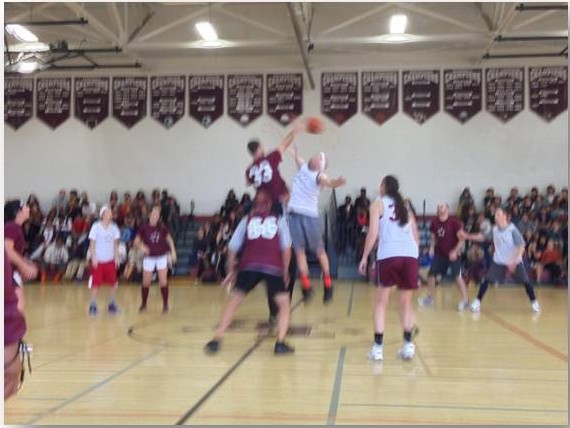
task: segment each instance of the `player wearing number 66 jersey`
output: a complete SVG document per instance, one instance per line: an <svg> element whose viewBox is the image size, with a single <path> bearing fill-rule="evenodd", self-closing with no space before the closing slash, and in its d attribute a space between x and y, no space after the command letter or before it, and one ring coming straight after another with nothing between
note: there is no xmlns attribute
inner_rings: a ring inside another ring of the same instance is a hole
<svg viewBox="0 0 570 428"><path fill-rule="evenodd" d="M247 294L261 281L266 281L268 295L274 300L278 308L278 328L277 341L275 345L275 354L293 353L293 349L283 342L289 326L290 308L290 302L287 290L288 274L288 268L291 256L291 240L285 219L277 216L271 212L272 201L268 192L262 190L257 193L254 202L254 209L238 225L229 244L228 264L227 268L228 274L224 282L230 283L236 281L229 301L222 312L220 323L215 332L214 339L206 345L206 352L212 353L217 352L223 334L231 324L234 314ZM241 259L236 267L236 255L241 249Z"/></svg>
<svg viewBox="0 0 570 428"><path fill-rule="evenodd" d="M391 287L397 286L399 290L399 311L404 333L404 344L398 355L404 359L412 359L415 354L415 346L412 341L412 331L414 327L414 314L411 302L413 290L418 288L418 244L419 240L416 222L413 214L408 211L399 190L399 184L396 178L389 175L382 180L380 188L380 197L370 206L370 226L366 237L365 248L359 267L360 274L364 274L366 270L368 257L378 236L378 248L376 266L376 287L374 313L374 343L367 357L377 361L383 359L383 338L387 308L389 302Z"/></svg>

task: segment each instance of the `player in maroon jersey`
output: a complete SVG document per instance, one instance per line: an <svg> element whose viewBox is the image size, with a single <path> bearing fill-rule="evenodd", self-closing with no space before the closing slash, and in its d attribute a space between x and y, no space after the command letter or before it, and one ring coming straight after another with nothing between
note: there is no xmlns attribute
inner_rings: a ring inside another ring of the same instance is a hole
<svg viewBox="0 0 570 428"><path fill-rule="evenodd" d="M153 273L155 269L157 270L159 284L163 300L163 312L168 312L168 283L167 279L168 261L168 254L170 253L173 265L176 261L176 251L174 242L166 226L159 223L161 208L160 206L154 206L151 211L149 218L149 223L142 224L137 233L134 244L144 252L145 256L143 260L143 281L141 290L142 298L142 302L139 311L145 311L147 307L147 301Z"/></svg>
<svg viewBox="0 0 570 428"><path fill-rule="evenodd" d="M287 186L280 174L279 168L283 155L288 149L294 141L298 134L305 131L305 122L299 119L295 124L293 130L285 137L277 148L266 155L264 146L258 140L252 140L247 144L248 151L252 157L253 161L246 171L246 181L247 185L252 185L257 191L264 190L268 192L272 200L272 211L281 217L287 211L283 208L288 202L290 194ZM288 270L289 274L288 290L291 300L295 282L297 265L295 257L292 257ZM268 304L270 312L270 323L273 324L277 318L278 309L273 299L268 294Z"/></svg>
<svg viewBox="0 0 570 428"><path fill-rule="evenodd" d="M277 340L274 350L275 354L285 354L294 352L293 348L283 342L289 326L290 310L290 300L287 292L288 272L289 263L291 258L291 240L285 219L276 215L271 210L272 198L266 190L260 190L256 196L253 210L239 224L229 244L228 265L226 283L236 282L229 301L222 312L221 319L213 338L206 346L205 351L209 353L217 352L223 335L232 322L233 316L247 294L261 281L266 281L268 294L275 302L278 308L278 325ZM236 255L241 249L241 259L236 267Z"/></svg>

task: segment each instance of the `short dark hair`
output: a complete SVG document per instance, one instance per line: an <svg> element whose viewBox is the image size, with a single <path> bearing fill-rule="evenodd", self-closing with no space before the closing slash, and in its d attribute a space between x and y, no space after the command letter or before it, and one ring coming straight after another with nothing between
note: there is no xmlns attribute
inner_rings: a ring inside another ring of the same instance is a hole
<svg viewBox="0 0 570 428"><path fill-rule="evenodd" d="M257 140L250 140L247 145L247 149L251 155L254 155L255 153L258 149L260 145L260 142Z"/></svg>
<svg viewBox="0 0 570 428"><path fill-rule="evenodd" d="M12 200L5 203L4 212L5 222L13 221L15 220L18 213L25 205L22 200Z"/></svg>

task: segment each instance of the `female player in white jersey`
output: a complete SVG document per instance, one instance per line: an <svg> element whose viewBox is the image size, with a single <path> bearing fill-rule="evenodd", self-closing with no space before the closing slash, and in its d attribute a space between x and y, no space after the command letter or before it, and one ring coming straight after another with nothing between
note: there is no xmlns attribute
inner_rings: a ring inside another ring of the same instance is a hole
<svg viewBox="0 0 570 428"><path fill-rule="evenodd" d="M369 358L378 361L383 359L383 338L387 308L392 287L396 285L399 290L399 306L400 318L404 333L404 344L397 354L404 359L412 359L415 354L415 346L412 339L415 317L412 305L412 291L418 288L418 248L419 238L416 222L413 214L409 213L399 192L399 183L395 177L389 175L383 178L380 187L380 197L370 206L370 224L366 239L364 251L359 267L360 274L365 274L368 257L378 237L379 241L376 263L376 276L375 280L376 290L374 304L374 343L368 355Z"/></svg>

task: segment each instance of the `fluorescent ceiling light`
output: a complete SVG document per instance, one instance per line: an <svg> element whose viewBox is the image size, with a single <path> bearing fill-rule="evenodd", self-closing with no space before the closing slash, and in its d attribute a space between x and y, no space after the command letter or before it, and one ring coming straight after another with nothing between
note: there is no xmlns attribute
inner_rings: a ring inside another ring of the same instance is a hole
<svg viewBox="0 0 570 428"><path fill-rule="evenodd" d="M405 15L399 14L401 15L394 15L390 20L390 33L393 34L402 34L405 32L407 24L407 16Z"/></svg>
<svg viewBox="0 0 570 428"><path fill-rule="evenodd" d="M218 36L215 29L210 22L205 21L199 22L194 26L200 35L202 39L206 42L214 42L218 40Z"/></svg>
<svg viewBox="0 0 570 428"><path fill-rule="evenodd" d="M9 24L4 28L11 34L20 40L24 42L38 42L39 38L26 28L20 25L16 24Z"/></svg>
<svg viewBox="0 0 570 428"><path fill-rule="evenodd" d="M218 40L214 41L203 41L201 44L202 47L207 48L217 48L224 47L224 43L222 41Z"/></svg>
<svg viewBox="0 0 570 428"><path fill-rule="evenodd" d="M22 43L14 45L9 49L20 52L42 52L49 51L50 49L49 45L45 43L37 42L32 42L28 43Z"/></svg>
<svg viewBox="0 0 570 428"><path fill-rule="evenodd" d="M28 62L23 62L19 63L18 67L18 71L21 73L30 73L35 71L38 67L38 63L34 61L26 61Z"/></svg>

